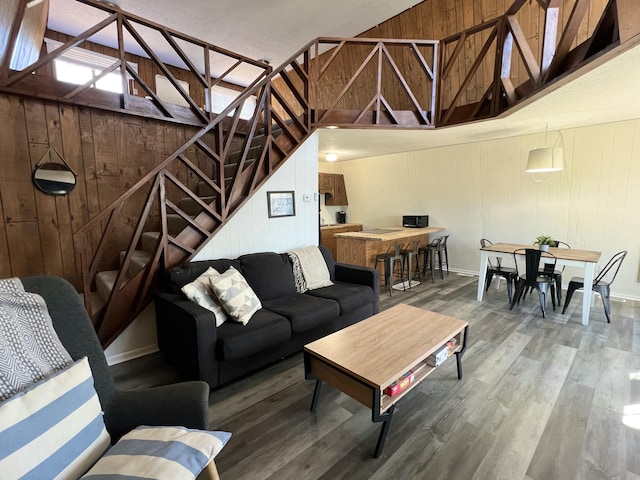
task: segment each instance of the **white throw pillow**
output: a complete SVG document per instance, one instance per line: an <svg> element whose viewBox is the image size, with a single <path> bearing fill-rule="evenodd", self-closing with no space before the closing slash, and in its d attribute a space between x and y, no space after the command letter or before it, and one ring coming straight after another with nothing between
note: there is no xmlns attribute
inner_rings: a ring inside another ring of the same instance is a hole
<svg viewBox="0 0 640 480"><path fill-rule="evenodd" d="M35 478L76 479L90 468L110 446L110 437L105 427L99 400L95 391L91 372L87 358L83 357L65 369L19 393L0 404L0 478Z"/></svg>
<svg viewBox="0 0 640 480"><path fill-rule="evenodd" d="M224 323L227 319L227 315L213 292L210 282L210 278L219 276L221 274L211 266L205 272L192 282L183 286L181 290L186 295L188 299L213 312L216 319L216 326L218 327Z"/></svg>
<svg viewBox="0 0 640 480"><path fill-rule="evenodd" d="M229 432L192 430L181 427L152 427L139 427L122 437L82 478L86 480L112 478L125 479L193 480L221 450L231 436Z"/></svg>
<svg viewBox="0 0 640 480"><path fill-rule="evenodd" d="M262 308L261 302L246 280L234 267L230 267L227 271L216 277L211 277L210 282L214 293L232 320L242 323L246 325L255 312Z"/></svg>

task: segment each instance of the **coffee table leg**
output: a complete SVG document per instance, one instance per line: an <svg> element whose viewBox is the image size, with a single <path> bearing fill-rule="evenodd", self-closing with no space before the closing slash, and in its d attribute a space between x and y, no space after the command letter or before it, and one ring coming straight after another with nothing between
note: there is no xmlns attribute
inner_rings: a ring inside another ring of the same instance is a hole
<svg viewBox="0 0 640 480"><path fill-rule="evenodd" d="M457 364L457 368L458 378L462 380L462 367L461 360L464 353L466 349L467 345L468 329L468 325L464 330L464 337L462 347L459 352L455 352Z"/></svg>
<svg viewBox="0 0 640 480"><path fill-rule="evenodd" d="M322 383L322 381L318 379L317 378L316 383L314 390L314 393L312 399L310 410L312 411L316 411L318 401Z"/></svg>
<svg viewBox="0 0 640 480"><path fill-rule="evenodd" d="M379 458L381 454L386 438L390 425L395 407L393 404L387 411L384 415L379 416L376 421L382 421L383 423L379 436L374 454L375 458Z"/></svg>

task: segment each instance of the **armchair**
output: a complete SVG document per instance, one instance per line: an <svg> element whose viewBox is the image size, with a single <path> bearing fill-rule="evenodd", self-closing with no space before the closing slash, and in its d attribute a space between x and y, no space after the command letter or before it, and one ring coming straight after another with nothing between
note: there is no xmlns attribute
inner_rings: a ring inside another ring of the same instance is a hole
<svg viewBox="0 0 640 480"><path fill-rule="evenodd" d="M73 286L64 279L52 276L35 276L21 279L25 289L44 298L55 330L64 346L74 361L87 355L89 361L100 403L104 411L104 422L114 444L125 433L140 425L160 426L165 425L178 425L195 429L208 429L208 404L209 386L203 381L194 381L151 388L144 390L124 391L117 388L110 372L102 349L92 324L79 295Z"/></svg>

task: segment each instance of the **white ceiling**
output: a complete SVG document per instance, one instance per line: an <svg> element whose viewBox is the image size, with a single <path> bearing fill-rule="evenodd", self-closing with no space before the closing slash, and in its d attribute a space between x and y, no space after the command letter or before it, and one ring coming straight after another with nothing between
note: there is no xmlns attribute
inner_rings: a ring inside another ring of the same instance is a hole
<svg viewBox="0 0 640 480"><path fill-rule="evenodd" d="M188 0L177 3L173 0L110 0L103 2L116 6L125 11L217 46L256 60L266 60L274 67L278 67L309 42L318 37L354 37L417 4L423 0L266 0ZM76 36L105 18L107 13L72 0L51 0L48 28ZM171 63L169 49L163 47L164 42L146 39L165 62ZM242 85L249 85L256 76L246 69L228 79ZM111 34L95 35L92 40L105 45L116 46L114 29ZM134 47L130 49L132 53L143 53Z"/></svg>
<svg viewBox="0 0 640 480"><path fill-rule="evenodd" d="M320 1L282 0L215 0L187 0L177 5L174 0L112 0L122 9L168 27L251 58L268 60L272 66L277 67L312 39L322 36L351 37L359 34L417 4L419 0L327 0ZM516 109L503 118L428 131L404 130L357 130L353 129L323 130L319 132L319 153L334 152L343 160L521 135L553 130L640 118L640 45L630 50L549 93ZM105 17L74 0L51 0L49 28L69 34L78 34Z"/></svg>

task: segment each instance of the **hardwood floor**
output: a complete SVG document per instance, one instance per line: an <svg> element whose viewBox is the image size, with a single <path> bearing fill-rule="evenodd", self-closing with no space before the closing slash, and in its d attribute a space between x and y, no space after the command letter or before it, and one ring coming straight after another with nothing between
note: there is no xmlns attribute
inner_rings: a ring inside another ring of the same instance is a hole
<svg viewBox="0 0 640 480"><path fill-rule="evenodd" d="M327 479L510 479L540 480L557 479L640 479L640 302L612 300L612 323L607 325L600 299L596 299L589 326L580 325L581 297L578 293L566 315L551 311L542 319L537 298L530 296L509 312L504 280L498 290L492 286L481 304L475 300L477 278L450 274L444 281L426 282L406 292L381 293L381 309L403 302L469 321L469 346L462 361L464 378L457 380L455 362L451 359L398 403L381 458L372 457L381 424L372 423L370 410L325 384L315 414L309 411L314 382L304 380L301 353L210 394L211 429L232 431L232 438L216 460L221 479ZM175 375L158 354L112 367L117 383L127 389L175 381Z"/></svg>

